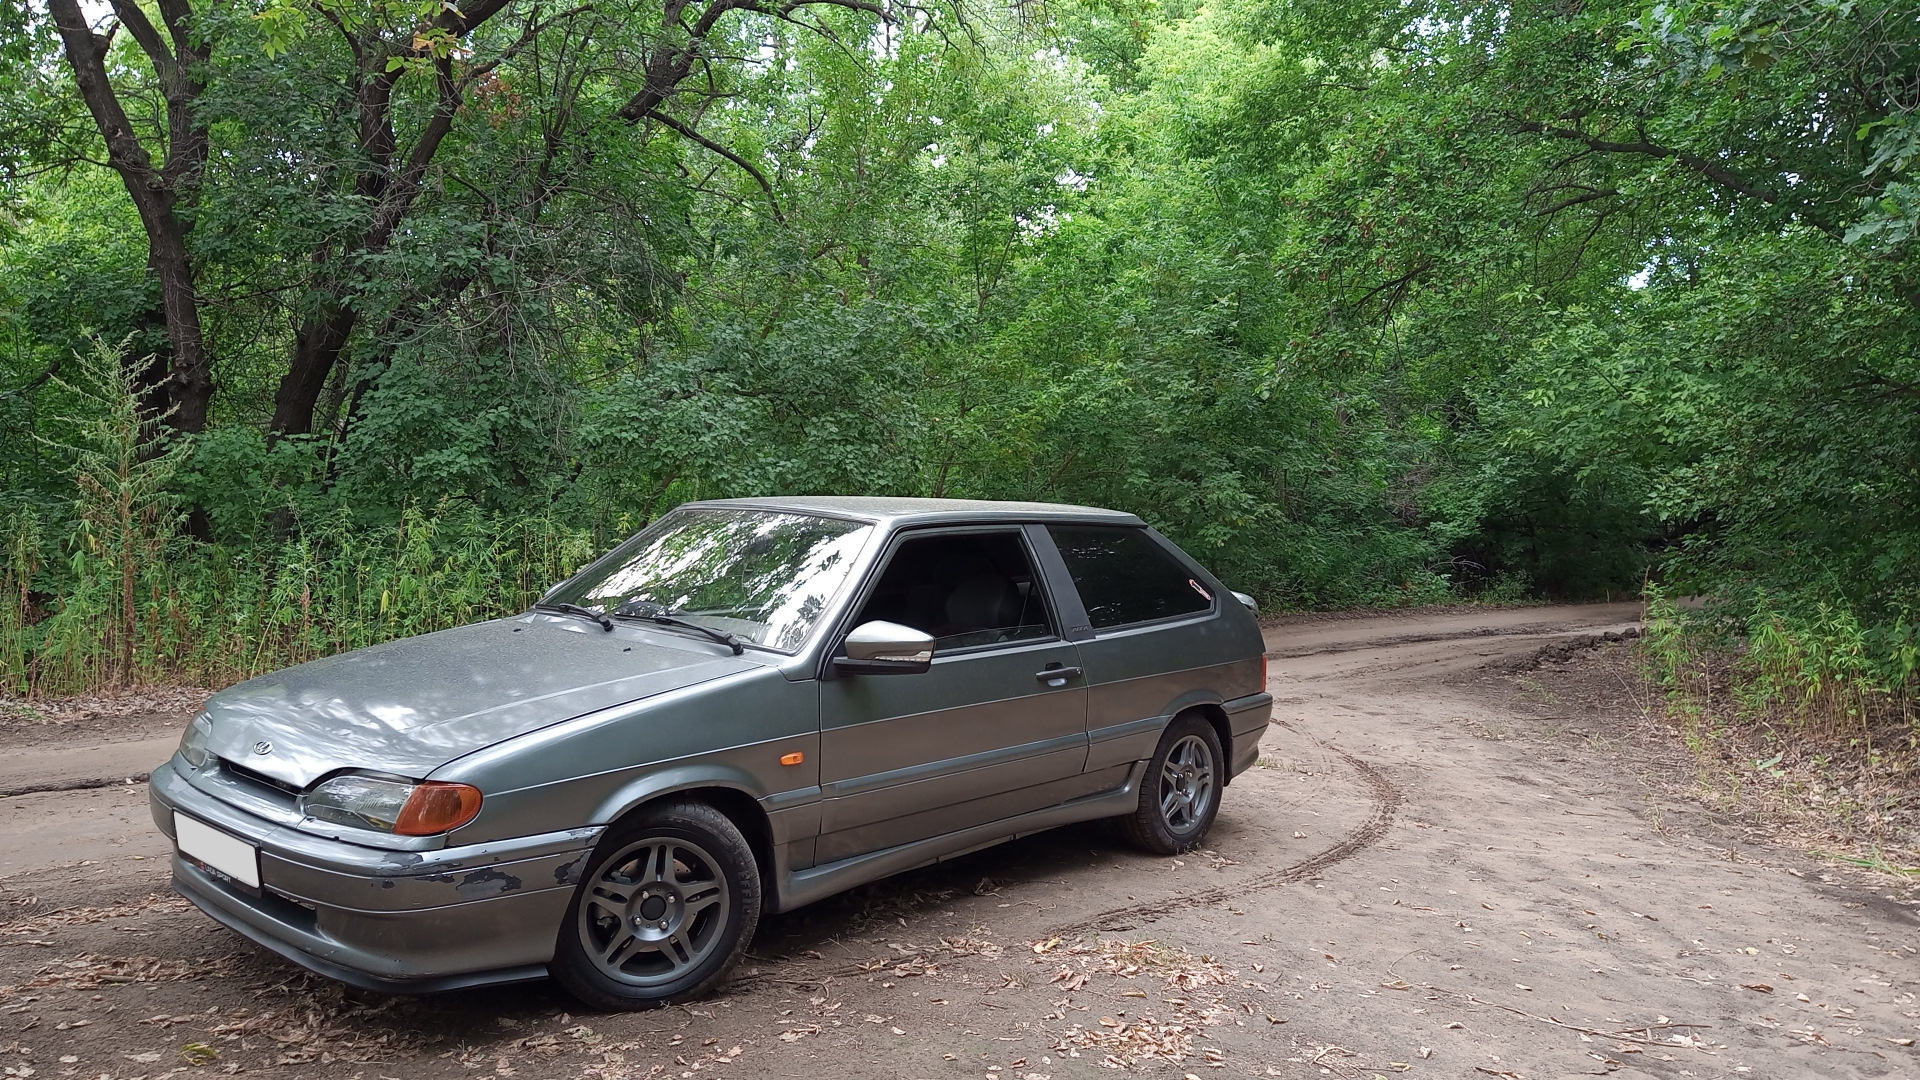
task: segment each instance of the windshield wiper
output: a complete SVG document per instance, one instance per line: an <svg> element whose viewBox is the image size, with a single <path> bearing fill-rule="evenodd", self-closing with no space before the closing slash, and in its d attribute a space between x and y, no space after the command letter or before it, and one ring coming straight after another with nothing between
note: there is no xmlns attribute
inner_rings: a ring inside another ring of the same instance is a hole
<svg viewBox="0 0 1920 1080"><path fill-rule="evenodd" d="M612 618L607 615L582 606L570 603L556 603L554 604L537 604L535 608L555 611L587 618L597 623L607 632L612 632L614 625Z"/></svg>
<svg viewBox="0 0 1920 1080"><path fill-rule="evenodd" d="M616 607L613 613L617 617L643 620L661 625L692 630L730 648L735 656L743 654L744 645L732 634L672 616L665 607L651 601L633 600Z"/></svg>

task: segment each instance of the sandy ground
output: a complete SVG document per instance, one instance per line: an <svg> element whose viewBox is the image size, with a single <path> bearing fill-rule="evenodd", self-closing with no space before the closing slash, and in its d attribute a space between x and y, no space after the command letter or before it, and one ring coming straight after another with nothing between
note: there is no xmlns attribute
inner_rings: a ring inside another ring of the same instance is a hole
<svg viewBox="0 0 1920 1080"><path fill-rule="evenodd" d="M110 785L0 798L0 1057L6 1075L157 1080L199 1070L293 1078L848 1076L1041 1078L1113 1076L1557 1077L1614 1074L1671 1077L1920 1076L1914 904L1903 892L1759 842L1672 793L1687 764L1627 724L1641 698L1616 647L1565 649L1635 621L1632 605L1281 620L1269 632L1276 711L1259 766L1233 782L1207 849L1173 860L1128 852L1100 824L1064 829L879 883L764 923L748 963L720 998L634 1016L588 1014L545 983L416 999L343 991L241 941L166 892L166 848L145 818L143 784L124 782L132 742L164 741L168 717L145 718L136 738L105 752L96 733L71 741L61 775Z"/></svg>

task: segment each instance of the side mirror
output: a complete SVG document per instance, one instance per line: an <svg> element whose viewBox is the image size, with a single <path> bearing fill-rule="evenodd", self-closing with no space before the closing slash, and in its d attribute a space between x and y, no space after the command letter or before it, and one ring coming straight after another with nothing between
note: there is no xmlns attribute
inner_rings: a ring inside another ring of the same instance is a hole
<svg viewBox="0 0 1920 1080"><path fill-rule="evenodd" d="M1252 613L1258 614L1258 608L1256 600L1250 595L1244 592L1234 591L1231 595Z"/></svg>
<svg viewBox="0 0 1920 1080"><path fill-rule="evenodd" d="M910 627L886 621L865 622L850 632L845 640L846 656L833 659L834 670L844 674L906 674L921 673L930 669L935 643L932 636Z"/></svg>

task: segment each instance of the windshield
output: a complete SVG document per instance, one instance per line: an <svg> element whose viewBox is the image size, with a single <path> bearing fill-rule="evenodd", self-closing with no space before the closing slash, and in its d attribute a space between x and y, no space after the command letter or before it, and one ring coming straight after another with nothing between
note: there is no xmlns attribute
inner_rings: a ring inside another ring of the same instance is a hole
<svg viewBox="0 0 1920 1080"><path fill-rule="evenodd" d="M797 650L844 584L850 568L871 531L871 525L801 514L729 509L683 509L672 512L542 598L541 605L572 604L616 617L665 615L730 633L746 642L790 653Z"/></svg>

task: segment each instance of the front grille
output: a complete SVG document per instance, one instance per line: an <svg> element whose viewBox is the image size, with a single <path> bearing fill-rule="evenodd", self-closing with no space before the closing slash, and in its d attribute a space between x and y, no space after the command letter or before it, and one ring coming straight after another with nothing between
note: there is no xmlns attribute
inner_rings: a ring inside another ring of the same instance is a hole
<svg viewBox="0 0 1920 1080"><path fill-rule="evenodd" d="M220 758L223 769L237 779L271 788L296 797L301 793L301 788L297 786L252 770L225 758Z"/></svg>

